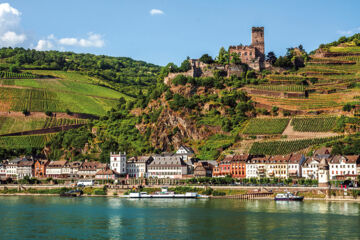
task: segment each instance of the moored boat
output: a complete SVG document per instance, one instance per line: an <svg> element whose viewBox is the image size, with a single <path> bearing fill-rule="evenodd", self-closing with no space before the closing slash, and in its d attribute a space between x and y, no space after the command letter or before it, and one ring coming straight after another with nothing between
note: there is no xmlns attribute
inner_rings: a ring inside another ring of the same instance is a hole
<svg viewBox="0 0 360 240"><path fill-rule="evenodd" d="M83 193L83 191L79 190L70 190L70 191L62 193L60 193L60 197L78 197L82 195Z"/></svg>
<svg viewBox="0 0 360 240"><path fill-rule="evenodd" d="M197 198L198 196L198 194L194 192L187 192L184 194L176 194L173 192L169 192L167 188L162 188L160 192L157 192L153 194L149 194L146 192L137 192L131 193L129 194L129 198Z"/></svg>
<svg viewBox="0 0 360 240"><path fill-rule="evenodd" d="M289 192L285 193L280 193L275 196L274 200L277 201L301 201L305 198L302 196L296 196Z"/></svg>

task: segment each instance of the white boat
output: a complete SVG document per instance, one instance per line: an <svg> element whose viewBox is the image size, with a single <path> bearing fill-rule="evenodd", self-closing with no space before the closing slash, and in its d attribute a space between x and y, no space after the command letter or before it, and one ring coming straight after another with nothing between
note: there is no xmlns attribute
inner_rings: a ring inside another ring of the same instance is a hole
<svg viewBox="0 0 360 240"><path fill-rule="evenodd" d="M276 195L274 200L277 201L301 201L305 198L302 196L296 196L289 192L285 193L280 193Z"/></svg>
<svg viewBox="0 0 360 240"><path fill-rule="evenodd" d="M195 192L187 192L184 194L176 194L173 192L169 192L167 188L162 188L160 192L156 192L155 194L149 194L145 192L139 192L131 193L129 194L129 198L197 198L198 196L199 195Z"/></svg>

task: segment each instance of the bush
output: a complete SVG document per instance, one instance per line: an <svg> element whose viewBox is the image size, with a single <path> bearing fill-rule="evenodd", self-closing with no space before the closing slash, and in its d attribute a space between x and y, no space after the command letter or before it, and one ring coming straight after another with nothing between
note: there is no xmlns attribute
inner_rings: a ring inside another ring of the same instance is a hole
<svg viewBox="0 0 360 240"><path fill-rule="evenodd" d="M224 196L227 194L225 192L221 192L216 190L215 189L212 193L213 196Z"/></svg>
<svg viewBox="0 0 360 240"><path fill-rule="evenodd" d="M26 109L24 109L22 112L24 116L27 116L31 113Z"/></svg>

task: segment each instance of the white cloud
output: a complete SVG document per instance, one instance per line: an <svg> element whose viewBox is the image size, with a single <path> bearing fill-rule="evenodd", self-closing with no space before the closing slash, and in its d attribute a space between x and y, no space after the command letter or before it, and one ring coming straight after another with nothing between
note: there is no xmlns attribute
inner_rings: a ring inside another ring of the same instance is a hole
<svg viewBox="0 0 360 240"><path fill-rule="evenodd" d="M75 38L63 38L59 40L59 43L62 45L71 45L69 46L73 45L76 45L78 42L79 41Z"/></svg>
<svg viewBox="0 0 360 240"><path fill-rule="evenodd" d="M16 45L22 43L26 40L26 35L24 34L18 34L14 32L10 31L9 31L5 33L0 38L2 42L11 46L12 45Z"/></svg>
<svg viewBox="0 0 360 240"><path fill-rule="evenodd" d="M35 49L40 51L49 50L53 48L54 46L50 40L45 40L41 39L43 40L39 40L36 47L35 48Z"/></svg>
<svg viewBox="0 0 360 240"><path fill-rule="evenodd" d="M62 38L58 39L52 34L50 35L45 39L40 40L35 48L35 49L39 50L60 49L64 49L64 46L81 47L87 48L88 47L95 47L100 48L104 46L105 42L103 38L100 34L89 33L87 38Z"/></svg>
<svg viewBox="0 0 360 240"><path fill-rule="evenodd" d="M151 8L150 13L152 16L157 15L163 15L164 13L162 10L158 9L152 9Z"/></svg>
<svg viewBox="0 0 360 240"><path fill-rule="evenodd" d="M1 3L0 6L0 46L4 47L5 46L15 46L15 45L23 43L27 38L26 34L20 32L21 13L20 11L14 8L8 3Z"/></svg>

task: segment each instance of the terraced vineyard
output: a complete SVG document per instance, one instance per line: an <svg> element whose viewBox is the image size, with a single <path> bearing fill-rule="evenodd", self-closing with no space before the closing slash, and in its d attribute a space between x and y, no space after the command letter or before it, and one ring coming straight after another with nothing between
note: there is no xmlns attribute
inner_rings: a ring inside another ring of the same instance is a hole
<svg viewBox="0 0 360 240"><path fill-rule="evenodd" d="M276 95L257 93L256 91L250 92L256 102L270 106L277 106L289 110L299 110L308 111L316 110L331 111L335 109L341 109L343 105L352 101L353 96L360 94L360 90L357 86L360 81L360 46L351 45L347 47L330 47L322 56L322 53L311 55L309 61L305 63L305 67L301 68L295 72L284 74L273 74L266 76L271 84L261 84L257 87L251 86L257 89L284 92L299 91L303 88L308 91L307 97L303 98L299 95L292 95L288 99L286 95ZM300 87L293 87L297 85Z"/></svg>
<svg viewBox="0 0 360 240"><path fill-rule="evenodd" d="M47 89L30 89L8 88L2 87L0 93L0 111L13 111L20 112L26 109L32 112L44 112L48 111L57 112L64 112L68 109L73 112L82 113L87 113L97 115L103 114L111 108L111 107L116 105L118 101L117 99L83 95L81 94L75 94L75 92L58 92ZM119 97L122 96L119 92Z"/></svg>
<svg viewBox="0 0 360 240"><path fill-rule="evenodd" d="M291 124L293 127L295 131L304 132L326 132L330 131L334 128L336 123L337 117L311 117L307 118L296 118L292 119Z"/></svg>
<svg viewBox="0 0 360 240"><path fill-rule="evenodd" d="M256 89L264 90L269 91L274 91L291 92L301 92L305 91L306 88L302 85L272 85L263 84L259 85L252 85L248 86L248 87Z"/></svg>
<svg viewBox="0 0 360 240"><path fill-rule="evenodd" d="M47 118L45 122L43 127L44 129L49 128L51 128L61 126L65 126L79 124L83 124L87 123L87 120L83 119L76 119L58 118Z"/></svg>
<svg viewBox="0 0 360 240"><path fill-rule="evenodd" d="M319 138L306 139L296 140L274 141L259 142L255 142L252 146L250 150L250 154L254 154L254 155L258 154L273 155L284 155L299 151L307 148L311 146L323 144L337 139L343 137L341 136L337 136L339 137Z"/></svg>
<svg viewBox="0 0 360 240"><path fill-rule="evenodd" d="M35 78L36 76L30 73L18 73L8 72L0 71L0 79L28 79Z"/></svg>
<svg viewBox="0 0 360 240"><path fill-rule="evenodd" d="M78 119L56 118L41 118L23 117L25 116L19 117L20 116L14 117L5 117L1 116L0 119L0 135L19 132L44 129L55 127L72 125L77 124L83 124L87 123L87 119Z"/></svg>
<svg viewBox="0 0 360 240"><path fill-rule="evenodd" d="M0 137L0 148L9 149L17 149L38 148L43 148L48 141L55 135L53 134L46 134L44 135L32 135L26 136L6 137Z"/></svg>
<svg viewBox="0 0 360 240"><path fill-rule="evenodd" d="M244 129L243 132L245 134L259 135L264 134L281 134L285 129L288 124L290 119L288 118L273 118L275 119L270 118L258 119L254 118L256 119L251 119Z"/></svg>

